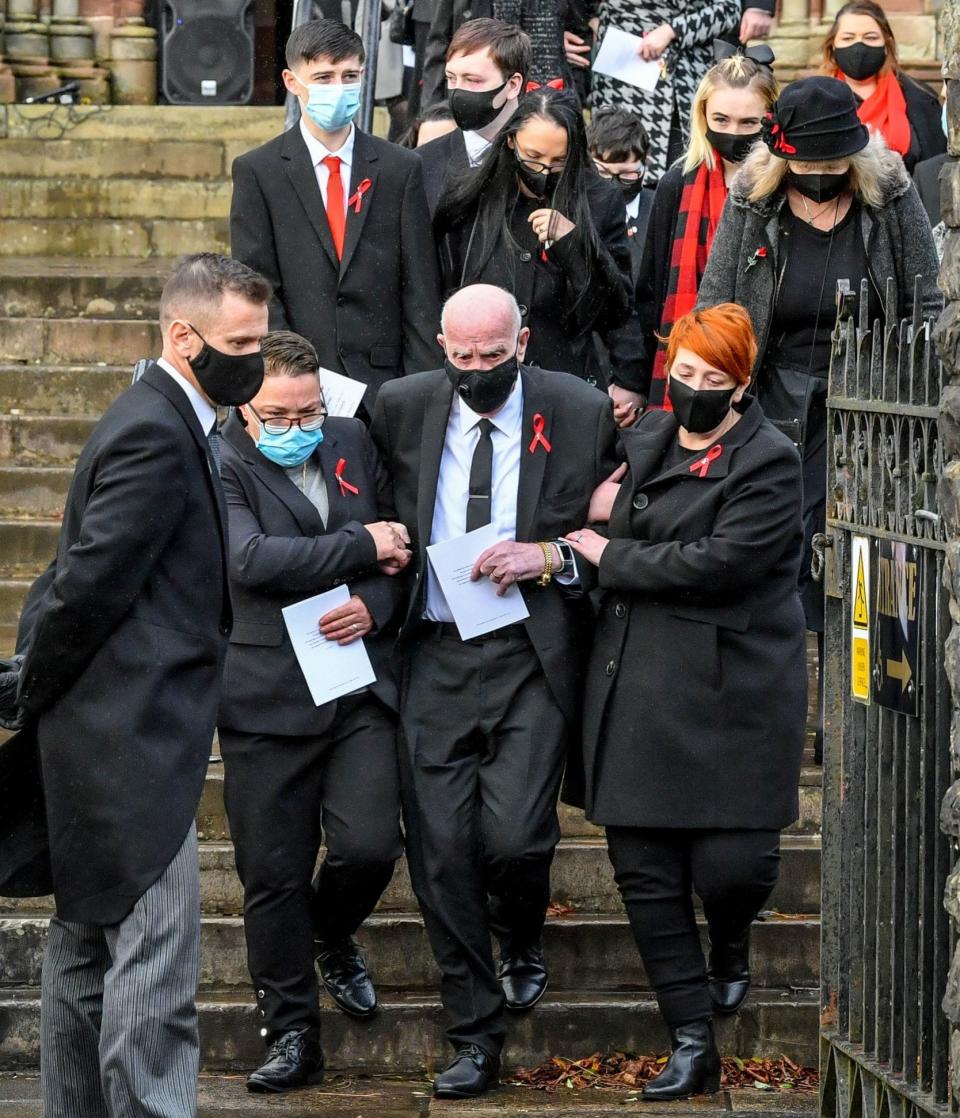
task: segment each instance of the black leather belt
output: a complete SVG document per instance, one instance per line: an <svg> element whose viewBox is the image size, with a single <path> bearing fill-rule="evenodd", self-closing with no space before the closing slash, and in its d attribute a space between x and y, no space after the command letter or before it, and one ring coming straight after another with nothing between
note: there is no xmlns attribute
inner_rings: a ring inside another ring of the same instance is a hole
<svg viewBox="0 0 960 1118"><path fill-rule="evenodd" d="M427 620L422 620L418 629L418 635L441 637L462 641L459 631L455 623L438 622ZM524 624L516 623L492 631L470 639L464 643L484 642L489 640L511 638L526 636L526 629Z"/></svg>

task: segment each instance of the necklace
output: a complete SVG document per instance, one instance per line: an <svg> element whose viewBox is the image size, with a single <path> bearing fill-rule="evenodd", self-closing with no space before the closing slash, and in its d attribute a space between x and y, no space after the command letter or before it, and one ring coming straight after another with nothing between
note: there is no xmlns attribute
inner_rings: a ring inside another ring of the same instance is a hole
<svg viewBox="0 0 960 1118"><path fill-rule="evenodd" d="M827 201L820 210L811 215L811 211L806 198L803 194L797 191L807 216L806 221L813 226L817 220L825 214L833 199ZM836 212L834 216L834 225L836 222L836 218L839 212L839 205L841 200L841 196L836 197Z"/></svg>

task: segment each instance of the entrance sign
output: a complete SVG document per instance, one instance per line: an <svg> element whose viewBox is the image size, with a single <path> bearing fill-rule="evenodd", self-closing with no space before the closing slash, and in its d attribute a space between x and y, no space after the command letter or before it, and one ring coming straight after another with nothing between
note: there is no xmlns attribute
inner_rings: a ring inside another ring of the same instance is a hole
<svg viewBox="0 0 960 1118"><path fill-rule="evenodd" d="M874 698L879 705L915 717L918 713L919 687L918 672L920 640L920 617L919 604L921 585L918 549L916 545L883 539L878 542L876 576L874 626Z"/></svg>

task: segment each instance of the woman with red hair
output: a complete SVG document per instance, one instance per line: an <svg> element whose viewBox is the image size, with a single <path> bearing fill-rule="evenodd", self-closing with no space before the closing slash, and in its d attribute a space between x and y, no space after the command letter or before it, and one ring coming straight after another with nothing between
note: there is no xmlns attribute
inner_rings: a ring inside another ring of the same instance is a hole
<svg viewBox="0 0 960 1118"><path fill-rule="evenodd" d="M648 411L634 427L620 432L628 463L595 492L589 518L608 524L605 535L585 528L566 537L582 559L597 566L601 604L586 682L583 742L584 805L588 819L606 828L610 856L638 948L672 1039L672 1056L643 1093L645 1101L679 1098L718 1090L721 1065L713 1034L713 1017L737 1012L749 990L749 931L777 880L780 831L796 819L806 711L804 619L796 585L802 545L800 459L790 440L767 421L747 388L758 349L749 315L733 303L684 314L674 323L666 347L672 411ZM690 889L700 896L710 932L709 964L701 950Z"/></svg>

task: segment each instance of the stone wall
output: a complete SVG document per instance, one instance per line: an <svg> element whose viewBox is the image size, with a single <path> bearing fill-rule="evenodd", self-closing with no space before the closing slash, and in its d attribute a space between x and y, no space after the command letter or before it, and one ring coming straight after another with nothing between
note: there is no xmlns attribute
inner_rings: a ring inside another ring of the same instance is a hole
<svg viewBox="0 0 960 1118"><path fill-rule="evenodd" d="M944 168L941 180L944 218L947 229L940 281L947 303L937 327L937 342L948 380L941 402L940 438L945 466L939 484L939 508L945 519L949 541L945 578L950 597L950 613L954 624L946 642L946 669L954 699L950 739L952 773L960 774L960 162ZM943 71L948 85L949 151L960 156L960 0L945 0L940 19L940 32L943 44ZM952 1091L960 1101L960 942L951 963L944 1010L951 1024L950 1062ZM941 811L941 828L953 838L955 854L960 836L960 779L947 792ZM956 928L960 932L960 860L947 881L944 903Z"/></svg>

